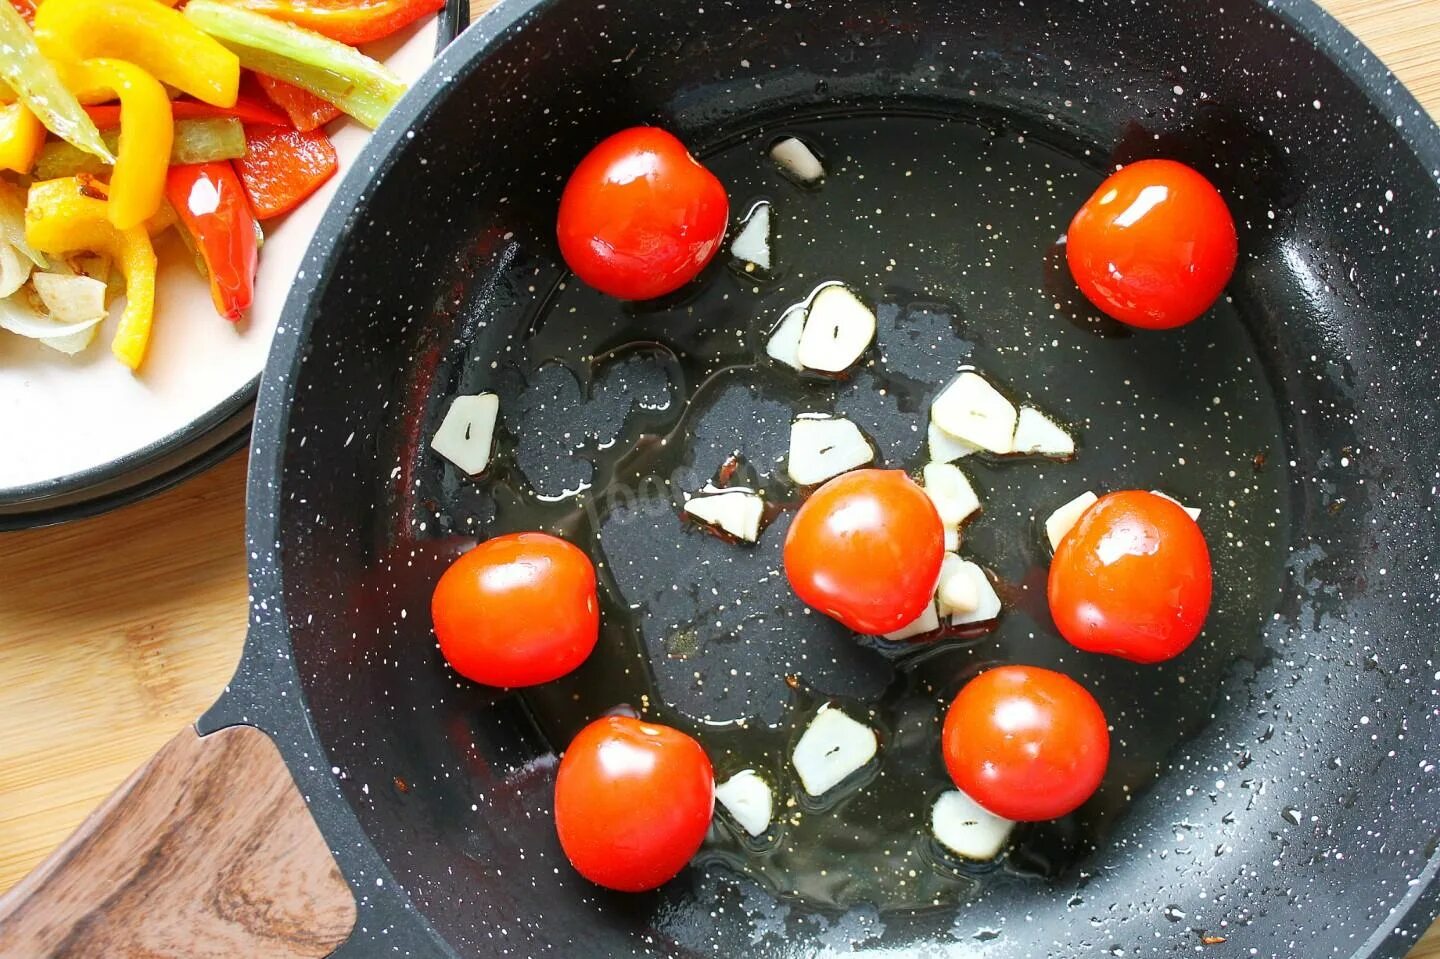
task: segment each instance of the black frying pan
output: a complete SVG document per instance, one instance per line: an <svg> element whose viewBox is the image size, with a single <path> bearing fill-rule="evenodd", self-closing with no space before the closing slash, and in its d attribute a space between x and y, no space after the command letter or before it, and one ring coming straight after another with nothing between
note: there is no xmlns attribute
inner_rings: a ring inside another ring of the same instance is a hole
<svg viewBox="0 0 1440 959"><path fill-rule="evenodd" d="M860 954L942 956L1399 956L1432 918L1436 823L1436 370L1429 337L1437 298L1440 150L1434 126L1382 66L1322 12L1305 2L774 3L515 0L459 39L387 123L351 175L304 264L260 394L250 485L252 626L241 670L201 730L251 723L273 736L358 899L359 920L341 955L691 956ZM748 552L681 525L674 504L738 450L782 505L798 497L772 476L792 409L843 409L869 430L889 465L918 467L927 399L967 357L1076 425L1083 449L1075 465L976 464L987 510L966 545L998 573L1009 609L996 632L907 653L863 647L766 584L789 512ZM700 732L722 774L760 762L779 777L798 723L822 700L866 711L882 732L884 772L859 799L806 813L779 847L752 849L719 825L697 865L654 895L617 896L590 887L564 865L548 814L555 752L584 719L623 702ZM777 205L779 275L759 281L715 264L701 282L659 303L622 306L565 281L552 238L558 189L578 158L605 134L641 121L676 130L726 181L736 213L760 197ZM979 869L941 861L924 836L923 813L938 787L933 717L968 676L998 660L1058 665L1095 690L1114 725L1115 757L1103 791L1072 818L1022 829L1003 863ZM1218 566L1216 606L1203 640L1176 663L1150 668L1074 652L1056 637L1043 604L1044 556L1032 520L1084 488L1159 487L1199 506ZM1084 306L1054 249L1070 214L1112 164L1155 155L1185 159L1218 182L1241 226L1242 262L1227 300L1183 332L1131 336ZM576 676L521 697L463 683L441 663L428 627L428 594L440 569L479 536L537 525L564 533L606 561L603 647ZM845 278L880 306L882 362L843 386L801 385L754 359L767 322L826 278ZM425 448L448 396L484 388L502 394L501 461L483 483L459 479ZM812 140L833 174L820 192L795 190L763 162L764 145L783 132Z"/></svg>

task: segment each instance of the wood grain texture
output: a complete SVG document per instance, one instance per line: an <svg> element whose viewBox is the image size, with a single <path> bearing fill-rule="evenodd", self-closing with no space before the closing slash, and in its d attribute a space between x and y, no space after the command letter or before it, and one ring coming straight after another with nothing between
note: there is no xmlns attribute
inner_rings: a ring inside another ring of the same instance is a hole
<svg viewBox="0 0 1440 959"><path fill-rule="evenodd" d="M0 900L0 956L34 959L109 957L223 959L248 955L270 959L319 959L346 939L356 919L356 905L275 745L254 727L232 727L202 738L191 728L180 733L114 792L50 858Z"/></svg>
<svg viewBox="0 0 1440 959"><path fill-rule="evenodd" d="M244 622L243 455L238 455L215 470L157 498L109 516L54 529L0 535L0 891L12 885L69 834L99 801L217 696L239 657ZM1324 5L1382 57L1434 115L1440 111L1440 0L1321 0ZM1417 947L1409 959L1440 959L1439 925ZM472 13L488 7L493 0L474 0Z"/></svg>

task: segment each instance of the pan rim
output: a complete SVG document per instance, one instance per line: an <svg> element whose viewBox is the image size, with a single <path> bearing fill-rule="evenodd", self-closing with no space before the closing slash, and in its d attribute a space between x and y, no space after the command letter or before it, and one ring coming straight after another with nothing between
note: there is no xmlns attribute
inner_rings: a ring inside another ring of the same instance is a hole
<svg viewBox="0 0 1440 959"><path fill-rule="evenodd" d="M383 888L365 887L361 909L393 909L391 917L420 923L437 955L456 955L393 875L325 763L316 764L310 749L329 754L309 718L309 701L299 681L284 609L280 552L281 479L291 412L291 382L299 373L318 304L346 245L347 228L368 209L370 184L387 176L411 130L438 107L446 89L458 86L499 43L531 17L566 0L502 0L449 45L380 126L344 178L301 263L301 274L288 295L260 384L250 445L246 530L251 552L252 608L264 598L270 605L265 620L275 623L273 642L285 655L286 678L301 693L277 707L260 707L243 720L229 704L231 689L201 722L209 730L235 721L250 721L274 733L261 718L283 721L290 736L275 736L295 778L301 783L309 805L326 833L337 817L349 827L346 843L331 842L351 888L360 889L352 874L386 878ZM1433 178L1440 181L1440 126L1375 53L1314 0L1245 0L1248 4L1282 20L1344 74L1371 106L1398 128L1397 138ZM1350 959L1400 959L1431 923L1440 897L1440 852L1437 848L1407 890L1352 954ZM245 671L251 659L271 655L257 633L259 617L252 616L251 634L236 677ZM273 675L274 662L265 664L264 675ZM270 702L259 689L255 703Z"/></svg>

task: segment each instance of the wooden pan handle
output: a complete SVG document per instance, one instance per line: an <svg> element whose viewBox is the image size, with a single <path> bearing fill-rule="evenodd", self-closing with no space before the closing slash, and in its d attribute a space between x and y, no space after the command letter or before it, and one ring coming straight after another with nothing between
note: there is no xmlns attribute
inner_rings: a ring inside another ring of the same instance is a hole
<svg viewBox="0 0 1440 959"><path fill-rule="evenodd" d="M0 900L0 957L135 958L313 959L328 955L347 938L356 920L356 904L276 747L261 730L241 725L202 737L189 728L175 737L110 796L53 855Z"/></svg>

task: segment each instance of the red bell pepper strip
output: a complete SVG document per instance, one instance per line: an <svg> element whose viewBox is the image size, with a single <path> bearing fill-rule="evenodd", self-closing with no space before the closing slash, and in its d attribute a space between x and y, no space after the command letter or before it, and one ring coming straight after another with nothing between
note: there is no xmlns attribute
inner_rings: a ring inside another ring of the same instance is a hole
<svg viewBox="0 0 1440 959"><path fill-rule="evenodd" d="M269 99L286 113L294 127L303 132L314 130L338 118L343 113L338 107L308 91L280 79L256 73L259 85Z"/></svg>
<svg viewBox="0 0 1440 959"><path fill-rule="evenodd" d="M192 100L172 100L172 112L174 120L200 119L234 117L246 124L289 126L289 122L285 116L266 103L241 97L232 108L223 108ZM88 105L83 107L98 129L108 129L120 125L120 105L115 103Z"/></svg>
<svg viewBox="0 0 1440 959"><path fill-rule="evenodd" d="M305 132L269 126L247 128L247 154L233 161L247 192L256 217L263 221L288 212L307 198L334 175L338 165L338 157L332 144L321 130Z"/></svg>
<svg viewBox="0 0 1440 959"><path fill-rule="evenodd" d="M12 7L24 18L27 23L33 25L34 18L36 9L34 0L9 0Z"/></svg>
<svg viewBox="0 0 1440 959"><path fill-rule="evenodd" d="M389 36L423 16L437 12L444 7L445 0L222 0L227 4L294 24L350 45L359 45Z"/></svg>
<svg viewBox="0 0 1440 959"><path fill-rule="evenodd" d="M254 282L258 260L257 222L241 182L228 160L212 163L172 166L167 175L166 194L183 227L189 234L208 271L213 302L220 315L233 322L242 319L254 299Z"/></svg>

